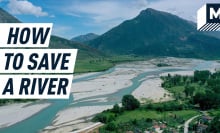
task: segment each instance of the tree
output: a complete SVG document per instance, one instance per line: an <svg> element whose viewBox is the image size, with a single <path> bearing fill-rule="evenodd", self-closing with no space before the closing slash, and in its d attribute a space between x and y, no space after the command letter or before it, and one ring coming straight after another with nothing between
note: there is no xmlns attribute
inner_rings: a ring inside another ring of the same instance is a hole
<svg viewBox="0 0 220 133"><path fill-rule="evenodd" d="M103 123L107 123L108 120L106 119L108 119L106 115L102 113L101 113L97 115L93 118L93 121L97 122L98 121Z"/></svg>
<svg viewBox="0 0 220 133"><path fill-rule="evenodd" d="M220 116L218 116L214 118L210 124L208 128L208 132L213 133L219 133L220 131L220 121L219 123L220 119Z"/></svg>
<svg viewBox="0 0 220 133"><path fill-rule="evenodd" d="M195 87L187 85L184 90L186 96L188 97L189 96L193 96L194 90L195 92Z"/></svg>
<svg viewBox="0 0 220 133"><path fill-rule="evenodd" d="M106 130L111 131L115 131L117 128L117 124L116 126L115 122L111 122L106 125Z"/></svg>
<svg viewBox="0 0 220 133"><path fill-rule="evenodd" d="M113 107L112 112L115 113L120 113L121 111L121 109L118 104L115 104Z"/></svg>
<svg viewBox="0 0 220 133"><path fill-rule="evenodd" d="M140 102L135 98L133 97L135 96L130 95L126 95L124 96L123 96L122 100L122 104L126 111L127 110L133 110L140 107Z"/></svg>
<svg viewBox="0 0 220 133"><path fill-rule="evenodd" d="M214 107L218 107L220 103L220 101L219 94L214 93L213 91L207 90L204 92L197 92L195 96L193 98L195 104L197 104L197 102L200 106L200 108L204 110L213 108Z"/></svg>
<svg viewBox="0 0 220 133"><path fill-rule="evenodd" d="M210 71L206 70L202 71L195 71L194 74L194 81L198 82L199 81L203 82L201 83L205 83L205 81L207 81L211 75Z"/></svg>

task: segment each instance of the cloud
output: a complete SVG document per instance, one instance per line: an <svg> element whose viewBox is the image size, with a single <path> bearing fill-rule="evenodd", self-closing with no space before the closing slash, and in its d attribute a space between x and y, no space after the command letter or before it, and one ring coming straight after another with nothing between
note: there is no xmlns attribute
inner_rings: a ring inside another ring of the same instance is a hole
<svg viewBox="0 0 220 133"><path fill-rule="evenodd" d="M48 16L51 18L55 18L57 16L53 15Z"/></svg>
<svg viewBox="0 0 220 133"><path fill-rule="evenodd" d="M64 5L66 14L71 15L75 17L83 17L91 19L90 23L96 25L109 26L113 26L117 25L123 21L126 20L133 18L138 15L140 11L145 9L148 8L153 8L157 10L160 10L172 13L181 17L195 22L196 20L196 13L199 8L204 4L207 3L218 2L218 0L200 0L196 2L189 0L137 0L91 0L86 0L84 1L75 1L71 3L67 3L69 4L65 6Z"/></svg>
<svg viewBox="0 0 220 133"><path fill-rule="evenodd" d="M69 37L69 38L73 36L69 34L69 31L73 30L71 26L67 26L57 25L55 24L52 31L52 34L63 37Z"/></svg>
<svg viewBox="0 0 220 133"><path fill-rule="evenodd" d="M190 20L196 22L196 16L197 11L200 7L206 3L218 3L220 0L201 0L197 1L189 0L76 0L72 1L68 0L63 0L63 1L54 7L53 7L57 12L72 16L72 20L77 23L71 23L71 26L76 27L74 32L80 33L95 32L101 34L125 21L131 19L135 17L143 10L149 8L154 8L154 9L172 13L181 17L185 19ZM66 30L62 27L62 31ZM79 26L80 24L80 28L78 28Z"/></svg>
<svg viewBox="0 0 220 133"><path fill-rule="evenodd" d="M118 24L122 21L125 20L130 19L136 16L139 12L147 7L147 1L145 0L120 0L104 0L106 1L100 0L95 0L91 1L87 0L86 2L78 1L73 2L67 6L65 6L64 10L68 15L72 15L76 17L86 17L90 19L91 19L91 23L98 25L114 25Z"/></svg>
<svg viewBox="0 0 220 133"><path fill-rule="evenodd" d="M9 0L8 7L11 13L14 14L18 14L33 15L37 17L48 16L48 13L43 11L41 7L40 6L36 6L34 5L30 2L26 0Z"/></svg>
<svg viewBox="0 0 220 133"><path fill-rule="evenodd" d="M196 22L197 10L203 5L207 3L217 3L220 1L218 0L201 0L194 2L196 1L188 0L159 0L157 1L148 3L150 4L147 6L155 9L164 11L169 12L173 14L177 15L185 19Z"/></svg>

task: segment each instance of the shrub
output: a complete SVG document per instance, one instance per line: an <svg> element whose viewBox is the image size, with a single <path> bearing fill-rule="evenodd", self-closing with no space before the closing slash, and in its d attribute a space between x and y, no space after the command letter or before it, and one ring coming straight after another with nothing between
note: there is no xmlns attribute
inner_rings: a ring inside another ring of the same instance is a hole
<svg viewBox="0 0 220 133"><path fill-rule="evenodd" d="M120 113L121 111L121 109L118 104L115 104L112 109L111 111L114 113Z"/></svg>
<svg viewBox="0 0 220 133"><path fill-rule="evenodd" d="M106 125L106 130L111 131L115 131L117 129L117 125L113 122L111 122Z"/></svg>
<svg viewBox="0 0 220 133"><path fill-rule="evenodd" d="M126 111L127 110L133 110L140 107L140 102L135 98L133 97L135 96L130 95L126 95L124 96L123 96L122 100L122 104Z"/></svg>

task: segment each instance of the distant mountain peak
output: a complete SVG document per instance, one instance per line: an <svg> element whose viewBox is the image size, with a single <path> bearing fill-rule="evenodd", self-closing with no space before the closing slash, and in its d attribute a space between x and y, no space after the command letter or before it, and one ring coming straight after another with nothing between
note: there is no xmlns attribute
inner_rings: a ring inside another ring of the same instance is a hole
<svg viewBox="0 0 220 133"><path fill-rule="evenodd" d="M159 14L163 14L164 13L169 14L169 13L157 10L156 10L152 8L148 8L146 9L141 11L139 15L137 16L148 15L152 15Z"/></svg>
<svg viewBox="0 0 220 133"><path fill-rule="evenodd" d="M125 54L123 55L132 54L150 56L164 56L187 57L203 57L220 56L220 40L207 36L202 33L197 31L195 26L193 23L186 20L170 13L165 12L156 10L151 8L147 8L146 10L141 11L139 15L134 18L130 20L125 21L119 25L113 28L99 37L89 42L89 45L111 54Z"/></svg>
<svg viewBox="0 0 220 133"><path fill-rule="evenodd" d="M98 35L94 33L88 33L84 35L80 35L73 38L70 40L74 41L84 43L82 42L87 42L94 39L98 37L100 35Z"/></svg>
<svg viewBox="0 0 220 133"><path fill-rule="evenodd" d="M141 13L148 13L159 12L159 11L152 8L148 8L146 9L141 11Z"/></svg>
<svg viewBox="0 0 220 133"><path fill-rule="evenodd" d="M98 34L92 33L88 33L85 35L96 35Z"/></svg>

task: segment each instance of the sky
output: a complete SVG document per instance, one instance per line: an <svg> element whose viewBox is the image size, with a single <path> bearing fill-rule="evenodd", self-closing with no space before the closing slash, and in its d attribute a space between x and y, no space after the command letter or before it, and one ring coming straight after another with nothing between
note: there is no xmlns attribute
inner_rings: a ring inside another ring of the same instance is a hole
<svg viewBox="0 0 220 133"><path fill-rule="evenodd" d="M7 11L20 20L20 21L28 23L53 23L53 27L52 34L63 37L69 39L76 36L88 33L95 33L100 35L106 32L126 20L131 19L138 15L142 10L149 8L153 8L157 10L164 11L177 15L185 19L196 22L196 16L197 10L201 7L206 3L219 3L219 0L0 0L0 7Z"/></svg>

